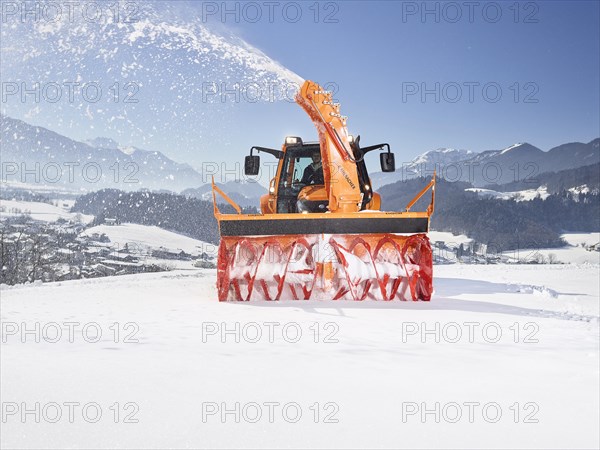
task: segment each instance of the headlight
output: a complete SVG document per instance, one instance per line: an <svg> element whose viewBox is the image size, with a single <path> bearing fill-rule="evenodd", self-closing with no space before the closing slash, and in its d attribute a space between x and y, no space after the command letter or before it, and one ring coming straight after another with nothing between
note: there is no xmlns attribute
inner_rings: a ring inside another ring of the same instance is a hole
<svg viewBox="0 0 600 450"><path fill-rule="evenodd" d="M289 136L285 138L285 144L288 145L302 144L302 139L299 137Z"/></svg>

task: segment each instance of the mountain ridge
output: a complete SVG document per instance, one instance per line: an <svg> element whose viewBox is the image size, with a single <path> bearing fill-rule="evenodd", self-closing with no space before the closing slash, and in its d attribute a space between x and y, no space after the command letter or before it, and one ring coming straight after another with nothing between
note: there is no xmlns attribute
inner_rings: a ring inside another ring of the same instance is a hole
<svg viewBox="0 0 600 450"><path fill-rule="evenodd" d="M122 147L111 138L97 138L83 142L72 139L44 127L34 125L1 114L0 119L0 135L3 144L2 149L3 169L2 180L28 183L67 186L77 191L82 190L91 191L109 187L127 190L146 189L168 189L176 192L204 184L203 175L188 164L175 162L161 152L146 150L135 147ZM12 164L9 171L6 164Z"/></svg>
<svg viewBox="0 0 600 450"><path fill-rule="evenodd" d="M449 181L464 181L479 187L523 181L527 181L539 174L577 168L600 163L600 138L596 138L587 143L575 142L561 144L545 151L527 142L514 144L501 150L487 150L479 153L467 150L456 151L446 154L443 149L430 150L416 157L410 162L398 167L396 173L386 173L378 172L371 174L372 183L376 189L387 185L421 176L432 176L434 169L442 177Z"/></svg>
<svg viewBox="0 0 600 450"><path fill-rule="evenodd" d="M44 127L38 126L0 114L3 161L10 166L3 165L2 181L27 183L34 179L36 184L68 187L76 191L93 191L109 187L130 190L147 189L180 192L188 196L206 199L211 187L201 172L188 164L174 161L161 152L143 149L133 146L122 146L114 139L100 136L83 142L75 140ZM500 150L487 150L482 152L446 147L427 151L398 167L395 173L371 173L371 182L376 189L389 184L422 176L432 176L434 169L442 177L449 181L466 181L476 187L487 187L523 181L527 182L539 174L587 166L600 163L600 137L587 143L577 142L564 143L544 151L527 142L517 143ZM232 182L220 186L242 204L257 206L259 197L266 191L263 187L247 190ZM58 181L55 173L58 169L62 170ZM97 180L95 171L101 173ZM84 168L91 173L83 173ZM36 165L44 165L38 169Z"/></svg>

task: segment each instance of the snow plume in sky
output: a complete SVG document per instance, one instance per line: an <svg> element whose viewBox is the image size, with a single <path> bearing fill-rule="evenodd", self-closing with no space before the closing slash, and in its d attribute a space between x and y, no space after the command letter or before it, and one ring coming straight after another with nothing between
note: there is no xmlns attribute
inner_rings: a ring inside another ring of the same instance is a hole
<svg viewBox="0 0 600 450"><path fill-rule="evenodd" d="M52 2L53 8L44 7L44 2L13 2L16 8L3 9L1 39L2 113L56 130L79 139L105 135L116 138L123 144L164 144L166 139L176 136L180 145L198 145L198 139L224 132L223 118L239 103L291 101L303 79L235 35L225 30L214 31L201 21L197 4L178 2Z"/></svg>

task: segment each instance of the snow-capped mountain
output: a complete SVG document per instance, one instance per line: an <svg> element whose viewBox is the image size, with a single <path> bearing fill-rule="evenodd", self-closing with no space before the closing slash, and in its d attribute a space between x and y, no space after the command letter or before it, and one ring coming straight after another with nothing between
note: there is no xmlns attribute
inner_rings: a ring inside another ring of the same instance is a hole
<svg viewBox="0 0 600 450"><path fill-rule="evenodd" d="M180 148L193 149L206 142L214 142L224 131L231 107L241 101L228 97L225 103L220 91L236 89L242 99L247 85L257 86L262 100L287 99L287 88L302 83L303 79L224 27L210 25L199 14L194 2L146 1L91 2L100 17L92 21L86 14L85 1L71 5L80 14L66 14L66 6L62 6L63 13L46 20L21 20L21 14L3 14L0 35L3 44L0 48L2 80L23 82L23 89L34 90L34 81L42 82L41 97L49 89L60 89L57 101L33 101L31 96L24 101L20 95L7 95L2 104L4 114L24 120L34 119L41 125L58 131L66 123L85 130L94 127L100 134L123 135L145 147L149 135ZM61 9L60 2L53 2L51 10Z"/></svg>
<svg viewBox="0 0 600 450"><path fill-rule="evenodd" d="M73 191L85 190L92 191L108 187L127 190L150 189L163 189L177 192L190 187L196 187L204 183L202 175L187 164L177 163L160 152L140 149L134 147L122 148L114 140L106 138L96 138L85 143L76 141L42 127L34 126L6 116L1 116L0 136L2 143L2 181L67 188Z"/></svg>
<svg viewBox="0 0 600 450"><path fill-rule="evenodd" d="M553 148L548 151L544 151L528 143L521 143L512 145L502 150L484 152L471 159L464 161L461 180L472 183L476 186L483 186L493 184L500 184L530 180L534 180L537 175L549 172L556 172L600 163L600 137L588 143L568 143Z"/></svg>
<svg viewBox="0 0 600 450"><path fill-rule="evenodd" d="M420 176L430 176L435 168L437 170L451 164L455 164L475 157L478 154L469 150L449 148L439 148L439 149L428 151L418 156L409 162L400 162L398 156L396 156L396 172L388 173L379 172L371 174L371 180L375 188L402 180L413 178Z"/></svg>
<svg viewBox="0 0 600 450"><path fill-rule="evenodd" d="M439 149L426 152L414 159L408 167L421 165L422 164L448 163L462 161L470 158L474 156L475 152L467 150L448 148L441 148Z"/></svg>
<svg viewBox="0 0 600 450"><path fill-rule="evenodd" d="M95 137L97 138L87 140L84 142L91 146L96 148L115 149L119 149L119 143L114 140L110 138L104 137Z"/></svg>
<svg viewBox="0 0 600 450"><path fill-rule="evenodd" d="M556 172L600 163L600 137L588 143L577 142L564 144L553 148L548 151L544 151L528 143L517 143L500 150L489 150L478 153L466 150L440 149L426 152L407 163L396 163L396 173L372 173L371 178L374 188L419 176L430 177L435 169L438 175L449 181L465 181L479 187L495 184L503 184L528 180L534 180L537 175L548 172Z"/></svg>

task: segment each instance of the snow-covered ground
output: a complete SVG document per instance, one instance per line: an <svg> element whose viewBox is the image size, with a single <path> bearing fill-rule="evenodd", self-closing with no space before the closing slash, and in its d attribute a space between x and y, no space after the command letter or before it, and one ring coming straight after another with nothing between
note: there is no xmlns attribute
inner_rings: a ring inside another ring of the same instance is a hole
<svg viewBox="0 0 600 450"><path fill-rule="evenodd" d="M45 222L55 222L60 219L74 221L79 220L83 223L89 223L93 220L93 216L89 215L68 212L72 205L72 201L61 201L58 206L51 204L39 202L34 202L11 200L6 200L2 199L0 202L0 220L4 219L8 217L20 216L24 214L30 215L33 219Z"/></svg>
<svg viewBox="0 0 600 450"><path fill-rule="evenodd" d="M589 194L590 192L596 194L599 192L598 188L591 189L585 184L583 184L583 185L575 187L569 188L568 191L575 195L584 194Z"/></svg>
<svg viewBox="0 0 600 450"><path fill-rule="evenodd" d="M507 251L502 253L503 258L512 263L525 262L536 260L542 255L548 263L551 258L554 263L571 264L585 264L600 265L600 251L594 251L590 247L600 244L600 232L591 232L589 233L565 233L560 236L568 243L565 247L557 248L531 249L520 249ZM427 234L434 248L434 252L437 256L448 259L452 262L458 262L456 258L446 250L438 250L435 246L435 242L444 242L447 248L452 249L458 248L461 244L467 247L474 244L474 240L465 235L454 235L449 232L431 231ZM485 250L481 250L481 256L485 256ZM479 254L479 249L474 253Z"/></svg>
<svg viewBox="0 0 600 450"><path fill-rule="evenodd" d="M567 233L560 235L569 245L574 246L589 246L594 245L600 243L600 232L595 232L591 233Z"/></svg>
<svg viewBox="0 0 600 450"><path fill-rule="evenodd" d="M88 191L85 189L74 189L68 186L50 183L46 184L25 183L8 179L1 179L0 184L4 189L11 189L22 190L48 196L67 195L71 196L80 195Z"/></svg>
<svg viewBox="0 0 600 450"><path fill-rule="evenodd" d="M82 234L90 236L94 234L106 234L112 243L117 245L121 248L127 244L131 247L133 245L140 249L162 249L178 252L182 250L193 255L198 255L204 252L212 256L216 256L217 246L154 226L127 223L119 225L101 225L86 229Z"/></svg>
<svg viewBox="0 0 600 450"><path fill-rule="evenodd" d="M554 258L555 262L567 264L589 264L600 265L600 251L591 251L586 248L600 244L600 232L593 233L567 233L560 235L569 245L559 248L537 249L529 249L515 250L504 252L503 255L511 259L530 261L536 259L539 254L547 259Z"/></svg>
<svg viewBox="0 0 600 450"><path fill-rule="evenodd" d="M546 186L541 186L541 188L510 192L501 192L488 189L478 188L468 188L464 191L476 192L479 196L503 200L526 201L530 201L536 198L545 199L550 195L547 190Z"/></svg>
<svg viewBox="0 0 600 450"><path fill-rule="evenodd" d="M1 366L3 418L1 448L376 448L599 448L599 266L554 265L538 266L454 264L435 268L435 295L431 302L288 302L218 303L215 296L215 271L192 270L25 286L1 290L2 343ZM55 344L57 330L52 323L60 324L63 336ZM98 343L93 342L97 329L103 331ZM40 413L39 424L35 420L36 402ZM22 336L23 328L34 331Z"/></svg>
<svg viewBox="0 0 600 450"><path fill-rule="evenodd" d="M450 232L435 231L431 231L427 234L431 243L434 243L438 241L442 241L447 245L452 247L456 246L457 247L461 244L470 244L474 240L465 235L455 235Z"/></svg>

